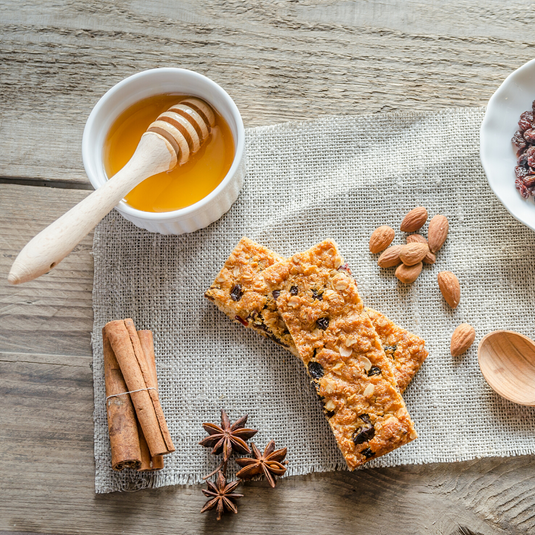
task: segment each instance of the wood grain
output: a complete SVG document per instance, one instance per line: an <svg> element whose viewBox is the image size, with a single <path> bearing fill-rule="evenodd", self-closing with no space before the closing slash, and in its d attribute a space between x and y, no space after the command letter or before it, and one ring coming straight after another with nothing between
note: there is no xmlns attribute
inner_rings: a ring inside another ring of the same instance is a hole
<svg viewBox="0 0 535 535"><path fill-rule="evenodd" d="M129 494L94 495L93 398L89 334L92 322L91 295L91 260L88 239L52 273L21 287L9 287L4 280L12 257L33 233L88 193L75 190L55 190L15 185L0 185L1 242L3 246L0 267L0 367L0 483L4 499L0 501L0 532L71 533L105 534L124 533L232 533L245 530L255 534L307 534L320 532L328 535L354 531L355 527L370 535L388 534L394 525L398 534L455 534L459 523L486 535L527 533L535 528L535 491L531 484L535 471L531 457L493 459L453 464L415 466L313 475L283 479L274 492L264 483L247 484L239 515L226 518L216 525L212 516L198 513L204 502L199 486L166 488Z"/></svg>
<svg viewBox="0 0 535 535"><path fill-rule="evenodd" d="M10 0L0 3L0 95L2 150L0 157L0 176L86 182L81 157L81 138L85 120L101 95L118 81L141 70L164 66L186 67L207 75L223 86L237 102L247 127L297 119L307 119L327 114L368 114L392 110L430 110L442 106L483 106L507 74L535 56L535 45L528 31L535 14L522 2L515 2L460 0L445 3L438 0L410 1L394 0L350 2L339 0L318 1L186 0L175 2L150 0L73 2L68 0Z"/></svg>
<svg viewBox="0 0 535 535"><path fill-rule="evenodd" d="M531 456L313 475L283 479L274 491L263 483L247 484L239 512L215 524L213 516L197 514L205 500L198 487L170 487L133 493L94 495L91 350L90 346L92 273L91 240L89 236L52 273L20 287L8 287L5 278L13 258L32 236L87 195L85 191L6 184L12 179L25 184L87 187L80 151L83 124L93 105L108 88L128 75L155 66L181 66L202 72L221 84L237 102L247 127L330 114L366 114L392 110L430 110L443 107L483 105L506 75L534 56L533 25L535 14L524 2L453 0L290 1L216 0L133 0L72 2L68 0L0 0L0 100L2 148L0 155L0 463L0 533L188 534L207 533L295 534L338 533L453 535L462 525L482 535L535 533L535 467ZM67 406L70 415L67 427L63 416Z"/></svg>

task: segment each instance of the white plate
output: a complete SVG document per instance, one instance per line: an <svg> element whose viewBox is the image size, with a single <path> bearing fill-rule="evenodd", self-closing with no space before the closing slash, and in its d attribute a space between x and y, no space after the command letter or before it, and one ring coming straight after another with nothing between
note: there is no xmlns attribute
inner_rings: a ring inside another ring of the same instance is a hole
<svg viewBox="0 0 535 535"><path fill-rule="evenodd" d="M532 103L535 99L535 60L531 60L508 76L489 101L484 119L481 127L480 140L480 158L491 188L509 212L518 220L535 231L535 205L533 201L523 199L515 187L515 178L514 169L516 165L515 150L510 140L518 128L517 124L521 113L532 109Z"/></svg>

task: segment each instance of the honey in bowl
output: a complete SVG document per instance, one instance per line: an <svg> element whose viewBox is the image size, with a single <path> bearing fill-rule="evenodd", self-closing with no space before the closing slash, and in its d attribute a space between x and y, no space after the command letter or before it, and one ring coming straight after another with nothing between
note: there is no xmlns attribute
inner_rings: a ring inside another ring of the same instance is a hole
<svg viewBox="0 0 535 535"><path fill-rule="evenodd" d="M148 212L164 212L176 210L192 205L205 197L219 185L228 172L233 162L235 150L234 140L229 125L220 113L212 106L215 116L215 124L212 128L209 137L202 146L185 164L176 166L172 170L149 177L133 189L125 198L128 205L136 209ZM124 167L133 155L142 135L156 118L173 106L189 96L165 94L151 97L138 102L124 111L113 123L106 137L104 145L104 167L108 177L111 177Z"/></svg>

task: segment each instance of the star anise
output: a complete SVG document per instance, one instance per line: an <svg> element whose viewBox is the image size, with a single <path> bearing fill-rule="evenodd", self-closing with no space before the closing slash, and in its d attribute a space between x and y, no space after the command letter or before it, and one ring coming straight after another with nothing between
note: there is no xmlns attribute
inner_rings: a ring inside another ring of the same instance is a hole
<svg viewBox="0 0 535 535"><path fill-rule="evenodd" d="M229 419L225 411L221 409L221 426L210 423L203 423L202 426L210 434L198 444L207 447L213 447L212 454L219 454L223 450L223 462L226 463L229 459L233 450L239 453L251 453L251 450L245 441L254 436L258 430L245 428L244 426L247 420L247 415L240 418L231 424Z"/></svg>
<svg viewBox="0 0 535 535"><path fill-rule="evenodd" d="M282 462L286 456L287 452L287 448L275 450L275 441L273 440L268 443L262 455L254 443L250 443L253 452L254 458L244 458L236 459L236 462L243 467L236 475L239 479L248 479L263 474L266 478L273 489L276 484L275 476L281 476L285 473L287 469Z"/></svg>
<svg viewBox="0 0 535 535"><path fill-rule="evenodd" d="M234 513L238 513L236 505L232 500L243 497L243 495L231 492L240 484L240 481L229 482L227 485L225 477L220 470L215 484L207 480L207 489L202 489L202 491L206 496L210 498L206 503L201 510L201 514L216 507L218 522L225 511L231 511Z"/></svg>

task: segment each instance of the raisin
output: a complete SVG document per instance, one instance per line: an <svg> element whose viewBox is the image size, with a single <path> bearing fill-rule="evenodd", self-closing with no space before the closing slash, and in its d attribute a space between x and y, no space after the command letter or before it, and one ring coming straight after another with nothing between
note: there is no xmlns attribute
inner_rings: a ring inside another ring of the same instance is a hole
<svg viewBox="0 0 535 535"><path fill-rule="evenodd" d="M528 175L529 173L529 168L522 166L516 166L515 169L515 174L516 178L522 178Z"/></svg>
<svg viewBox="0 0 535 535"><path fill-rule="evenodd" d="M375 366L374 366L369 370L368 375L368 376L379 375L381 374L381 370L379 367Z"/></svg>
<svg viewBox="0 0 535 535"><path fill-rule="evenodd" d="M243 295L242 287L238 284L231 289L230 296L236 302L240 301L240 300Z"/></svg>
<svg viewBox="0 0 535 535"><path fill-rule="evenodd" d="M527 165L530 167L535 167L535 146L530 146L522 155L522 156L526 155L527 159Z"/></svg>
<svg viewBox="0 0 535 535"><path fill-rule="evenodd" d="M523 198L528 199L530 195L530 193L527 188L524 184L523 180L521 178L517 178L515 181L515 186L518 191Z"/></svg>
<svg viewBox="0 0 535 535"><path fill-rule="evenodd" d="M335 412L333 411L325 411L325 414L328 419L332 418L335 414Z"/></svg>
<svg viewBox="0 0 535 535"><path fill-rule="evenodd" d="M375 436L375 429L373 425L366 425L368 426L358 427L353 435L353 442L357 445L361 444L370 440Z"/></svg>
<svg viewBox="0 0 535 535"><path fill-rule="evenodd" d="M523 136L526 141L530 143L535 143L535 131L532 127L524 132Z"/></svg>
<svg viewBox="0 0 535 535"><path fill-rule="evenodd" d="M272 293L273 298L276 299L280 296L280 291L278 290L274 290Z"/></svg>
<svg viewBox="0 0 535 535"><path fill-rule="evenodd" d="M294 296L298 294L298 287L296 286L292 286L290 289L290 294Z"/></svg>
<svg viewBox="0 0 535 535"><path fill-rule="evenodd" d="M318 299L316 300L322 301L322 293L318 292L317 290L313 289L312 291L312 295L313 299Z"/></svg>
<svg viewBox="0 0 535 535"><path fill-rule="evenodd" d="M535 99L532 104L532 109L535 114Z"/></svg>
<svg viewBox="0 0 535 535"><path fill-rule="evenodd" d="M366 457L366 459L368 459L374 456L376 454L369 448L363 449L360 453Z"/></svg>
<svg viewBox="0 0 535 535"><path fill-rule="evenodd" d="M527 165L528 158L529 154L528 156L527 150L526 150L518 156L517 161L518 166L522 166L527 168L528 164Z"/></svg>
<svg viewBox="0 0 535 535"><path fill-rule="evenodd" d="M235 318L238 321L243 325L246 327L248 327L248 322L242 318L238 315L236 315Z"/></svg>
<svg viewBox="0 0 535 535"><path fill-rule="evenodd" d="M527 130L532 128L533 126L534 115L533 112L526 111L521 114L520 117L518 124L520 130L523 132Z"/></svg>
<svg viewBox="0 0 535 535"><path fill-rule="evenodd" d="M525 140L522 132L520 131L516 131L511 140L516 149L516 155L519 156L525 148L527 145L526 140Z"/></svg>
<svg viewBox="0 0 535 535"><path fill-rule="evenodd" d="M358 416L361 420L367 424L371 425L371 421L369 415L367 414L362 414Z"/></svg>
<svg viewBox="0 0 535 535"><path fill-rule="evenodd" d="M319 318L316 322L317 327L322 330L324 331L328 328L329 322L330 321L329 318L325 317L323 318Z"/></svg>
<svg viewBox="0 0 535 535"><path fill-rule="evenodd" d="M313 378L317 380L324 376L324 372L323 368L321 364L315 361L310 361L308 365L308 369L309 373Z"/></svg>
<svg viewBox="0 0 535 535"><path fill-rule="evenodd" d="M535 187L535 176L530 174L530 175L527 176L523 178L523 182L526 187L530 189L534 187Z"/></svg>

